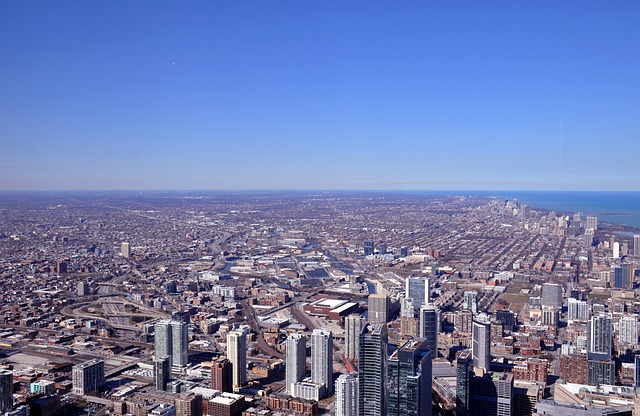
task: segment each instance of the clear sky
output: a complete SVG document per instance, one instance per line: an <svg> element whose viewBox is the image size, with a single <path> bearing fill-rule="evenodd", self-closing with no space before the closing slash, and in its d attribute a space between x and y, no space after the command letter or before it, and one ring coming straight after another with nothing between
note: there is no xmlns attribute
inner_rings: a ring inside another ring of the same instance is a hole
<svg viewBox="0 0 640 416"><path fill-rule="evenodd" d="M0 7L0 189L600 189L640 190L640 1L634 0L332 1L328 0L186 1L97 0L57 1L3 0Z"/></svg>

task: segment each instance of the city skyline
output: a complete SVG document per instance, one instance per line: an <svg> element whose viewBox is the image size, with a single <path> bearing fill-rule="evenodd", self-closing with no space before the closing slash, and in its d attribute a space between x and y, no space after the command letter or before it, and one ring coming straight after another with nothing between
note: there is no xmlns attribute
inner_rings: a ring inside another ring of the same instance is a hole
<svg viewBox="0 0 640 416"><path fill-rule="evenodd" d="M6 2L0 5L0 36L11 41L0 44L5 64L0 69L2 154L0 158L0 190L226 189L593 190L640 190L640 173L633 157L640 149L635 111L640 90L637 55L631 54L640 33L635 21L640 5L630 1L608 4L573 1L506 4L497 2L451 4L410 2L392 6L384 3L235 3L153 4L149 2L99 4L70 2L61 4ZM606 161L615 161L615 169L606 169Z"/></svg>

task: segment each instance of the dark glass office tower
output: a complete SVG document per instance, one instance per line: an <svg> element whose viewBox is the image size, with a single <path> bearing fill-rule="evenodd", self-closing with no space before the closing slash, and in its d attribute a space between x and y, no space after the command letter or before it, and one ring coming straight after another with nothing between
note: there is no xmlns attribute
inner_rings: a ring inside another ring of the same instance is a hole
<svg viewBox="0 0 640 416"><path fill-rule="evenodd" d="M359 353L359 370L358 374L359 384L359 416L387 416L387 401L388 393L386 380L387 370L388 341L387 328L386 324L373 325L367 323L360 334Z"/></svg>
<svg viewBox="0 0 640 416"><path fill-rule="evenodd" d="M428 347L428 341L421 339L416 339L408 341L392 354L388 362L388 378L389 382L388 389L388 416L431 416L431 401L432 373L431 351Z"/></svg>

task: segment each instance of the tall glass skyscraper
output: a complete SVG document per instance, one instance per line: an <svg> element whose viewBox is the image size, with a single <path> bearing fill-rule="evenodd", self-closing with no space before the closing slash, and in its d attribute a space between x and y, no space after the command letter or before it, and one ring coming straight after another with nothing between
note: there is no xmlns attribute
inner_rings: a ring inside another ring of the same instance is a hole
<svg viewBox="0 0 640 416"><path fill-rule="evenodd" d="M360 335L358 376L359 390L359 416L387 416L387 402L388 394L386 378L387 373L388 339L387 328L386 324L381 324L377 325L367 324L363 329Z"/></svg>
<svg viewBox="0 0 640 416"><path fill-rule="evenodd" d="M428 341L415 339L408 341L392 354L388 362L388 416L431 416L432 386L432 351L428 349Z"/></svg>
<svg viewBox="0 0 640 416"><path fill-rule="evenodd" d="M432 351L432 359L437 357L438 345L438 321L439 319L437 307L432 304L427 304L420 309L420 321L419 336L425 340L427 350Z"/></svg>

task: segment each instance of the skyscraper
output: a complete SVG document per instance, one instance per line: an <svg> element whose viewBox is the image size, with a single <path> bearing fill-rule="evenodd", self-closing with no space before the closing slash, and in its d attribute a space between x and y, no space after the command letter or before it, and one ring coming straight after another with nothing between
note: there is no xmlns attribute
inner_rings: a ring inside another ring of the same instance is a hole
<svg viewBox="0 0 640 416"><path fill-rule="evenodd" d="M347 359L358 359L359 343L359 337L365 322L364 317L357 314L347 315L345 319L345 354Z"/></svg>
<svg viewBox="0 0 640 416"><path fill-rule="evenodd" d="M413 299L413 306L416 312L421 307L430 302L430 298L429 279L413 278L406 278L405 283L405 298L409 298Z"/></svg>
<svg viewBox="0 0 640 416"><path fill-rule="evenodd" d="M619 242L615 241L612 246L612 257L615 259L620 258L620 246Z"/></svg>
<svg viewBox="0 0 640 416"><path fill-rule="evenodd" d="M469 412L470 396L470 378L471 374L470 367L472 364L472 355L469 349L461 352L456 360L457 365L456 370L456 416L468 416Z"/></svg>
<svg viewBox="0 0 640 416"><path fill-rule="evenodd" d="M562 299L563 292L562 285L554 283L546 283L542 285L542 306L552 306L557 308L561 308L563 304L563 297Z"/></svg>
<svg viewBox="0 0 640 416"><path fill-rule="evenodd" d="M172 363L172 359L171 357L172 353L171 344L172 339L171 334L171 325L169 320L161 320L154 325L155 343L154 341L155 357L170 357Z"/></svg>
<svg viewBox="0 0 640 416"><path fill-rule="evenodd" d="M374 242L372 241L365 241L364 244L364 255L366 256L373 255L374 253Z"/></svg>
<svg viewBox="0 0 640 416"><path fill-rule="evenodd" d="M575 298L568 298L568 308L567 319L569 323L571 323L576 320L581 321L587 321L589 318L589 307L587 302L574 299Z"/></svg>
<svg viewBox="0 0 640 416"><path fill-rule="evenodd" d="M183 322L171 321L171 332L172 342L171 351L173 359L171 364L174 366L185 367L188 363L188 325Z"/></svg>
<svg viewBox="0 0 640 416"><path fill-rule="evenodd" d="M638 343L638 321L636 317L631 315L622 316L619 322L619 342L634 345Z"/></svg>
<svg viewBox="0 0 640 416"><path fill-rule="evenodd" d="M464 293L463 304L463 309L469 310L472 311L475 315L477 312L477 292L475 291L465 291Z"/></svg>
<svg viewBox="0 0 640 416"><path fill-rule="evenodd" d="M170 357L171 366L182 367L188 365L188 326L182 322L170 320L161 320L155 324L155 357Z"/></svg>
<svg viewBox="0 0 640 416"><path fill-rule="evenodd" d="M478 376L472 375L470 379L470 403L469 407L470 411L473 415L484 416L508 416L512 415L513 393L513 374L509 373L496 373L486 373L482 376Z"/></svg>
<svg viewBox="0 0 640 416"><path fill-rule="evenodd" d="M336 380L335 387L336 402L335 409L335 416L358 416L358 373L354 372L347 374L343 374Z"/></svg>
<svg viewBox="0 0 640 416"><path fill-rule="evenodd" d="M472 328L472 354L474 367L482 368L486 371L490 370L491 357L490 350L491 343L490 338L491 321L489 316L483 313L481 313L474 318Z"/></svg>
<svg viewBox="0 0 640 416"><path fill-rule="evenodd" d="M292 333L287 337L285 345L286 345L286 390L290 395L294 395L294 383L298 382L303 380L306 374L306 339L304 335L300 333Z"/></svg>
<svg viewBox="0 0 640 416"><path fill-rule="evenodd" d="M635 257L639 257L640 255L640 235L637 234L633 236L633 253Z"/></svg>
<svg viewBox="0 0 640 416"><path fill-rule="evenodd" d="M599 313L601 314L592 316L588 323L588 352L593 353L597 353L606 355L607 359L611 359L612 337L612 318L611 314L603 313Z"/></svg>
<svg viewBox="0 0 640 416"><path fill-rule="evenodd" d="M130 244L127 242L122 242L121 247L121 256L125 258L129 258L131 255L131 251Z"/></svg>
<svg viewBox="0 0 640 416"><path fill-rule="evenodd" d="M426 349L431 352L431 358L437 358L438 344L438 311L436 306L432 304L427 304L420 309L420 319L419 336L425 339Z"/></svg>
<svg viewBox="0 0 640 416"><path fill-rule="evenodd" d="M0 370L0 412L4 413L12 410L13 404L13 372L9 370Z"/></svg>
<svg viewBox="0 0 640 416"><path fill-rule="evenodd" d="M431 416L432 386L432 351L428 349L426 340L409 340L391 355L388 361L388 416Z"/></svg>
<svg viewBox="0 0 640 416"><path fill-rule="evenodd" d="M333 339L331 331L323 329L314 329L311 338L311 377L313 383L325 385L325 392L328 397L333 393Z"/></svg>
<svg viewBox="0 0 640 416"><path fill-rule="evenodd" d="M216 360L212 361L211 372L211 388L217 390L224 392L233 392L233 386L232 381L233 375L232 364L227 358L219 358Z"/></svg>
<svg viewBox="0 0 640 416"><path fill-rule="evenodd" d="M586 219L586 228L589 229L593 229L594 231L598 229L598 218L594 216L587 216Z"/></svg>
<svg viewBox="0 0 640 416"><path fill-rule="evenodd" d="M232 380L232 384L234 389L238 388L246 384L246 331L243 329L237 329L229 332L227 335L227 359L231 362L233 375Z"/></svg>
<svg viewBox="0 0 640 416"><path fill-rule="evenodd" d="M358 375L359 391L359 416L387 416L387 400L388 394L386 378L387 372L388 341L387 328L386 324L373 325L367 323L360 334Z"/></svg>
<svg viewBox="0 0 640 416"><path fill-rule="evenodd" d="M388 322L389 298L385 295L371 294L368 298L368 321L373 324L382 324Z"/></svg>
<svg viewBox="0 0 640 416"><path fill-rule="evenodd" d="M92 360L73 366L72 371L72 379L73 387L72 392L75 394L83 395L97 390L105 384L104 362L101 360Z"/></svg>
<svg viewBox="0 0 640 416"><path fill-rule="evenodd" d="M163 356L165 357L156 357L154 361L154 384L156 389L161 390L166 390L167 383L171 380L171 361L170 357Z"/></svg>

